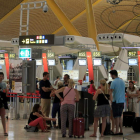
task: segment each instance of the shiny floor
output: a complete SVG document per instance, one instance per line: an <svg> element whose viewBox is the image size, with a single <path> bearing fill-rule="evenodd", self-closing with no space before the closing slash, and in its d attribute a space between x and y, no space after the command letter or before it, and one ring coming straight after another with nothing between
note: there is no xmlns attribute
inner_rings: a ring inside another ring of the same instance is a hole
<svg viewBox="0 0 140 140"><path fill-rule="evenodd" d="M50 133L34 132L26 132L24 129L24 127L27 123L27 119L22 119L23 114L23 110L24 104L20 104L20 119L16 120L14 119L15 113L15 111L13 107L10 107L10 109L8 113L9 119L10 120L6 121L7 130L9 135L8 137L4 137L3 135L3 131L1 123L0 126L0 140L40 140L55 140L60 139L58 140L65 139L69 139L74 140L74 138L62 138L61 135L61 131L58 129L51 129L51 131ZM90 127L90 130L85 132L85 140L123 140L123 137L124 136L106 136L102 138L100 136L99 131L97 138L90 138L89 135L91 135L93 132L93 127ZM130 139L128 140L139 140L140 138L140 134L134 134L132 128L124 128L124 135L130 134L132 134L125 137L124 140ZM27 107L27 113L29 116L29 104ZM79 140L81 139L82 140L84 138L80 138Z"/></svg>

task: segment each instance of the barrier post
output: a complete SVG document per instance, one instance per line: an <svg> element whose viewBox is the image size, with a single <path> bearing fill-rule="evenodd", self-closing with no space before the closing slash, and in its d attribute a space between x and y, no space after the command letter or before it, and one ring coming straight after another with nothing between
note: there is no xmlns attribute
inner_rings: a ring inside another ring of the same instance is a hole
<svg viewBox="0 0 140 140"><path fill-rule="evenodd" d="M17 97L18 95L19 94L15 95L16 100L15 113L15 118L17 121L20 117L19 110L19 98Z"/></svg>
<svg viewBox="0 0 140 140"><path fill-rule="evenodd" d="M24 101L24 110L23 119L27 119L27 105L26 107L27 102L27 98L25 98Z"/></svg>

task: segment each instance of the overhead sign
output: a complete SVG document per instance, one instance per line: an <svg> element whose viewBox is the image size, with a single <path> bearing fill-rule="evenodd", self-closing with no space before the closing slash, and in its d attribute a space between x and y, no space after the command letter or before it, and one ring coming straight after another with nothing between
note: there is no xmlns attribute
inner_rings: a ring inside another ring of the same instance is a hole
<svg viewBox="0 0 140 140"><path fill-rule="evenodd" d="M93 53L93 57L101 57L101 52L99 51L94 51Z"/></svg>
<svg viewBox="0 0 140 140"><path fill-rule="evenodd" d="M138 53L137 55L137 51L128 51L128 57L137 57Z"/></svg>
<svg viewBox="0 0 140 140"><path fill-rule="evenodd" d="M9 59L15 59L16 58L16 54L14 53L10 53L9 55Z"/></svg>
<svg viewBox="0 0 140 140"><path fill-rule="evenodd" d="M50 35L35 35L23 36L19 36L19 45L35 45L40 46L38 45L43 46L50 45L54 45L54 37L56 37L52 34Z"/></svg>
<svg viewBox="0 0 140 140"><path fill-rule="evenodd" d="M31 58L31 48L20 48L19 51L19 58Z"/></svg>
<svg viewBox="0 0 140 140"><path fill-rule="evenodd" d="M4 53L0 53L0 58L5 58L4 55Z"/></svg>
<svg viewBox="0 0 140 140"><path fill-rule="evenodd" d="M78 57L86 57L86 52L79 52L78 55Z"/></svg>
<svg viewBox="0 0 140 140"><path fill-rule="evenodd" d="M52 52L48 52L47 54L47 58L54 58L55 56L56 55Z"/></svg>

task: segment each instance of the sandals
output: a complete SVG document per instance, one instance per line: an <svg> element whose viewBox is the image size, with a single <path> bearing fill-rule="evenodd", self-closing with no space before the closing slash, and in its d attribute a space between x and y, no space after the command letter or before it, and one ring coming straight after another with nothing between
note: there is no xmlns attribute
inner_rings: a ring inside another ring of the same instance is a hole
<svg viewBox="0 0 140 140"><path fill-rule="evenodd" d="M91 137L97 137L97 136L93 134L91 135L89 136Z"/></svg>
<svg viewBox="0 0 140 140"><path fill-rule="evenodd" d="M8 136L8 133L4 133L4 136Z"/></svg>

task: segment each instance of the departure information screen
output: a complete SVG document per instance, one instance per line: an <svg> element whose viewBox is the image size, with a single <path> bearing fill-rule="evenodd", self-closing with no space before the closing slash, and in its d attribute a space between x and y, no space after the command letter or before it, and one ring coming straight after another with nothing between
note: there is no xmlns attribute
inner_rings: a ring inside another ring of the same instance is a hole
<svg viewBox="0 0 140 140"><path fill-rule="evenodd" d="M137 57L138 53L137 55L137 51L128 51L128 57Z"/></svg>
<svg viewBox="0 0 140 140"><path fill-rule="evenodd" d="M93 57L101 57L101 52L99 51L94 51L93 53Z"/></svg>
<svg viewBox="0 0 140 140"><path fill-rule="evenodd" d="M52 34L53 35L35 35L23 36L19 36L19 45L34 45L41 46L54 45L54 37L56 37Z"/></svg>

